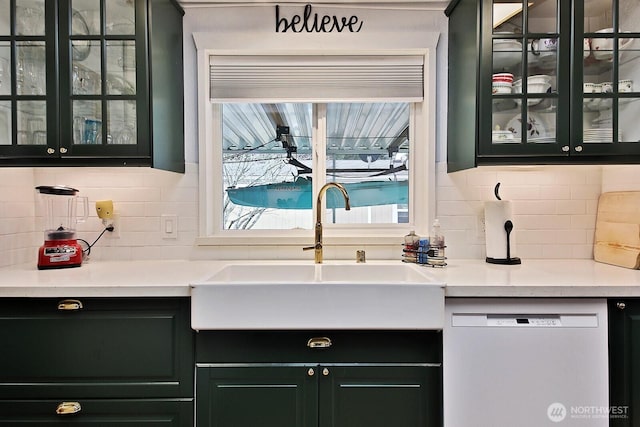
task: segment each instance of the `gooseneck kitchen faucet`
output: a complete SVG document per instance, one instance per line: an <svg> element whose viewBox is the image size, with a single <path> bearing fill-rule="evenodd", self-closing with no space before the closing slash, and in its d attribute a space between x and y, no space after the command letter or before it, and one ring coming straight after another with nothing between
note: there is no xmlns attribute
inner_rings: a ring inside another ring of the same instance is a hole
<svg viewBox="0 0 640 427"><path fill-rule="evenodd" d="M334 187L341 191L345 201L345 210L350 210L350 203L349 196L344 186L338 183L332 182L328 182L319 190L316 202L316 213L315 236L315 242L314 246L304 247L303 250L309 250L314 249L315 264L319 264L323 262L323 247L322 243L323 239L322 212L322 197L329 188Z"/></svg>

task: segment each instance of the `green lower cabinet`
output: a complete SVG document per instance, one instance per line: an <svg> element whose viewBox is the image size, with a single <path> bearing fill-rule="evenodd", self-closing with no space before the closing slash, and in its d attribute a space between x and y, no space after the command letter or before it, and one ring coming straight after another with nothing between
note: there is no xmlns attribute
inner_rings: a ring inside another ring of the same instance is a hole
<svg viewBox="0 0 640 427"><path fill-rule="evenodd" d="M75 402L66 402L70 404L79 404L77 412L64 415L56 413L57 408L61 405L62 401L44 400L38 400L0 401L0 426L9 426L40 427L44 425L66 426L119 427L193 427L193 403L191 399L179 400L128 400L79 400Z"/></svg>
<svg viewBox="0 0 640 427"><path fill-rule="evenodd" d="M640 426L640 299L610 299L609 304L609 344L610 404L613 412L610 418L610 427L625 427Z"/></svg>
<svg viewBox="0 0 640 427"><path fill-rule="evenodd" d="M439 367L421 366L319 366L320 371L319 427L433 427L441 425L440 374Z"/></svg>
<svg viewBox="0 0 640 427"><path fill-rule="evenodd" d="M265 365L248 365L240 367L202 365L197 368L196 381L196 419L198 427L317 427L428 427L441 425L440 366L417 365L411 366L397 366L381 365L377 366L294 364L281 366Z"/></svg>
<svg viewBox="0 0 640 427"><path fill-rule="evenodd" d="M2 298L0 302L0 411L0 426L41 426L46 425L108 427L114 426L159 427L193 427L194 332L190 327L190 302L188 298L93 298L71 299L35 298Z"/></svg>
<svg viewBox="0 0 640 427"><path fill-rule="evenodd" d="M248 367L217 367L197 368L196 380L197 412L197 426L202 427L252 427L261 426L312 427L317 424L317 389L315 376L308 373L315 368L302 366L264 366Z"/></svg>

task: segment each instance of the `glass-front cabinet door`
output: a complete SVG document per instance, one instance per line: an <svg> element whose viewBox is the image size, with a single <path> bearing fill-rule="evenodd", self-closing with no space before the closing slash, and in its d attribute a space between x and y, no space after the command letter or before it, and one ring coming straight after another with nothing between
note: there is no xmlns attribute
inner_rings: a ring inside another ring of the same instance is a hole
<svg viewBox="0 0 640 427"><path fill-rule="evenodd" d="M0 151L4 151L7 147L16 147L16 153L28 156L46 150L51 126L52 113L48 107L48 100L55 95L55 87L52 77L52 68L48 61L54 52L48 36L52 30L46 17L48 12L45 0L16 1L0 0Z"/></svg>
<svg viewBox="0 0 640 427"><path fill-rule="evenodd" d="M121 157L131 159L149 157L148 105L146 0L0 0L0 157L7 158L116 158Z"/></svg>
<svg viewBox="0 0 640 427"><path fill-rule="evenodd" d="M587 161L628 163L633 155L640 158L640 33L640 4L635 0L592 0L588 1L540 0L483 0L482 5L482 33L479 60L479 111L477 158L500 163L517 163L559 161L568 156L581 157Z"/></svg>
<svg viewBox="0 0 640 427"><path fill-rule="evenodd" d="M61 67L61 153L80 156L103 155L123 156L148 155L148 149L138 145L138 141L147 141L142 124L149 122L144 101L147 95L145 56L146 52L145 23L145 2L128 0L70 0L61 29L65 32L61 49L68 59Z"/></svg>
<svg viewBox="0 0 640 427"><path fill-rule="evenodd" d="M586 153L605 153L614 152L620 154L637 153L640 148L640 53L640 4L633 0L600 0L596 1L580 3L577 11L583 10L584 19L577 23L583 28L581 59L583 81L581 87L575 87L582 105L578 105L582 111L582 121L576 124L576 151Z"/></svg>
<svg viewBox="0 0 640 427"><path fill-rule="evenodd" d="M502 155L522 155L561 154L568 149L569 128L558 125L563 122L562 107L567 103L571 85L562 83L568 76L567 66L561 58L569 56L571 37L560 30L566 13L559 8L566 6L557 0L522 1L504 0L493 0L490 8L485 8L485 22L491 22L490 37L485 37L481 66L483 67L485 79L481 84L485 91L484 99L491 99L491 110L484 112L484 130L481 146L485 154Z"/></svg>

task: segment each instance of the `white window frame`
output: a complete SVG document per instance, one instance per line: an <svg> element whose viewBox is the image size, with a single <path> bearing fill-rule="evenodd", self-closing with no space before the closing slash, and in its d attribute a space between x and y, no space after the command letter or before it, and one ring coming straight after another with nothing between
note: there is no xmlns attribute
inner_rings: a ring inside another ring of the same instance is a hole
<svg viewBox="0 0 640 427"><path fill-rule="evenodd" d="M436 49L439 33L428 33L420 48L377 49L371 44L365 53L373 55L404 54L424 56L424 101L412 104L411 111L409 173L409 213L410 223L396 224L324 224L324 244L351 246L355 244L371 246L386 246L398 244L399 240L410 228L420 235L428 235L435 208L436 84ZM223 219L220 205L223 199L222 176L222 151L217 143L222 140L221 105L210 102L209 59L211 55L229 54L229 49L216 48L216 38L206 33L194 33L197 51L198 91L199 202L199 236L195 244L202 246L307 246L313 242L313 227L303 230L222 230ZM324 168L325 153L315 153L313 169ZM236 54L266 54L283 55L281 50L253 52L239 49ZM331 50L331 54L362 55L363 49L342 52ZM311 49L297 54L314 55L324 54L328 51ZM273 99L275 103L288 102L281 99ZM312 219L316 217L314 197L314 207ZM314 129L325 127L314 124ZM315 141L321 135L313 135ZM317 194L315 183L313 195Z"/></svg>

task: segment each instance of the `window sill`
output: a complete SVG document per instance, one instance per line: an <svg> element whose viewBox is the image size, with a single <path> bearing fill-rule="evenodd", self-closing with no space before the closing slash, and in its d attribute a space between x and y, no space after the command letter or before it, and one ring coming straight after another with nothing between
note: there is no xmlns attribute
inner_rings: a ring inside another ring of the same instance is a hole
<svg viewBox="0 0 640 427"><path fill-rule="evenodd" d="M196 246L249 246L290 247L305 247L313 245L313 235L307 236L293 236L289 237L281 236L274 236L270 237L262 236L258 237L254 236L242 236L224 237L220 236L204 237L200 237L196 239ZM397 232L392 235L344 236L323 236L323 244L333 246L386 246L401 245L403 237L406 232Z"/></svg>

